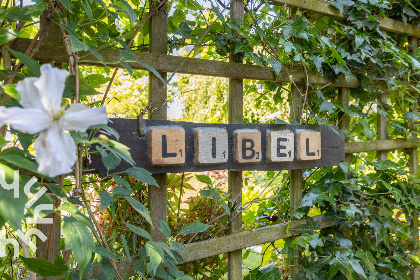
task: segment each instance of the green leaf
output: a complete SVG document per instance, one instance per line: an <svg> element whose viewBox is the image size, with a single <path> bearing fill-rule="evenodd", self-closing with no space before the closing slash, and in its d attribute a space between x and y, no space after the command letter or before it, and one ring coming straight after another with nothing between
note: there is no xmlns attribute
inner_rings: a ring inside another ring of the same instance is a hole
<svg viewBox="0 0 420 280"><path fill-rule="evenodd" d="M149 256L150 260L150 261L147 265L147 270L153 277L156 273L156 271L158 267L162 261L164 257L164 253L162 249L155 243L151 241L148 241L145 247L147 256Z"/></svg>
<svg viewBox="0 0 420 280"><path fill-rule="evenodd" d="M136 226L129 224L125 222L124 223L130 230L138 235L143 237L149 240L152 240L152 236L145 230Z"/></svg>
<svg viewBox="0 0 420 280"><path fill-rule="evenodd" d="M376 279L375 274L375 264L377 264L377 263L375 259L369 251L363 251L363 250L359 248L356 253L356 257L362 260L364 264L371 274L372 279Z"/></svg>
<svg viewBox="0 0 420 280"><path fill-rule="evenodd" d="M59 1L68 11L72 12L73 7L74 7L72 3L71 4L71 0L59 0Z"/></svg>
<svg viewBox="0 0 420 280"><path fill-rule="evenodd" d="M39 77L40 75L40 67L39 63L32 58L24 54L17 51L11 49L7 47L9 51L27 67L35 76Z"/></svg>
<svg viewBox="0 0 420 280"><path fill-rule="evenodd" d="M152 66L145 62L137 59L130 50L124 50L122 51L121 52L121 59L125 61L129 61L136 62L140 63L142 65L156 76L164 83L166 84L167 83L157 71Z"/></svg>
<svg viewBox="0 0 420 280"><path fill-rule="evenodd" d="M116 130L109 126L107 125L102 124L98 125L94 125L89 127L89 129L93 130L96 129L101 129L105 131L114 136L117 140L118 141L120 137L119 133Z"/></svg>
<svg viewBox="0 0 420 280"><path fill-rule="evenodd" d="M410 120L419 121L420 119L420 115L416 113L408 112L402 115L402 117L403 117Z"/></svg>
<svg viewBox="0 0 420 280"><path fill-rule="evenodd" d="M359 263L359 260L354 259L350 259L349 262L349 263L352 267L355 272L360 275L365 279L367 279L365 272L363 268Z"/></svg>
<svg viewBox="0 0 420 280"><path fill-rule="evenodd" d="M93 23L93 16L91 8L88 2L86 1L88 0L82 0L81 3L82 1L83 8L84 10L88 16L91 22Z"/></svg>
<svg viewBox="0 0 420 280"><path fill-rule="evenodd" d="M75 36L71 34L68 38L69 38L73 52L85 51L89 51L89 46L86 44L82 42Z"/></svg>
<svg viewBox="0 0 420 280"><path fill-rule="evenodd" d="M306 223L304 224L299 225L291 229L293 231L299 234L312 234L317 230L319 230L321 222L319 221L315 221L311 218L308 218Z"/></svg>
<svg viewBox="0 0 420 280"><path fill-rule="evenodd" d="M120 234L121 241L123 245L124 249L125 252L127 257L129 258L131 257L129 247L128 249L127 241L124 234Z"/></svg>
<svg viewBox="0 0 420 280"><path fill-rule="evenodd" d="M207 186L211 186L213 185L212 181L210 177L206 175L196 175L196 179L200 182L209 185Z"/></svg>
<svg viewBox="0 0 420 280"><path fill-rule="evenodd" d="M169 238L171 235L171 231L169 227L166 222L163 221L159 219L160 226L159 229L165 236L167 238Z"/></svg>
<svg viewBox="0 0 420 280"><path fill-rule="evenodd" d="M32 161L22 156L15 154L11 154L12 149L4 149L0 154L0 159L1 159L16 166L30 171L34 173L38 174L37 168L35 163Z"/></svg>
<svg viewBox="0 0 420 280"><path fill-rule="evenodd" d="M79 274L81 280L84 270L90 261L90 260L95 249L95 244L91 233L86 225L72 217L63 216L63 232L66 250L71 249L74 257L78 264Z"/></svg>
<svg viewBox="0 0 420 280"><path fill-rule="evenodd" d="M138 213L153 227L153 224L151 219L150 212L145 206L138 201L128 196L125 196L125 198Z"/></svg>
<svg viewBox="0 0 420 280"><path fill-rule="evenodd" d="M55 277L60 276L67 272L69 268L65 263L65 261L57 254L55 258L54 264L45 259L39 258L26 258L20 255L20 258L26 267L31 271L43 277Z"/></svg>
<svg viewBox="0 0 420 280"><path fill-rule="evenodd" d="M288 23L291 25L284 25L282 26L283 30L284 39L287 40L291 38L291 36L293 36L298 38L305 39L307 42L309 39L308 34L306 31L310 26L305 22L304 17L300 17L298 20L294 21L293 20Z"/></svg>
<svg viewBox="0 0 420 280"><path fill-rule="evenodd" d="M30 22L32 21L32 17L31 16L27 14L28 9L26 7L22 8L18 7L13 7L15 8L8 9L8 11L5 16L7 18L16 21L23 21Z"/></svg>
<svg viewBox="0 0 420 280"><path fill-rule="evenodd" d="M188 224L182 228L178 234L179 235L197 233L203 232L214 226L210 225L209 225L198 222L194 222L189 224Z"/></svg>
<svg viewBox="0 0 420 280"><path fill-rule="evenodd" d="M101 211L109 207L115 200L111 195L109 195L107 191L101 191L99 192L101 200L100 201L100 211Z"/></svg>
<svg viewBox="0 0 420 280"><path fill-rule="evenodd" d="M281 71L282 67L282 63L279 61L275 59L269 58L268 58L264 56L264 60L269 63L270 63L273 68L274 71L276 75L279 75Z"/></svg>
<svg viewBox="0 0 420 280"><path fill-rule="evenodd" d="M0 162L0 220L10 223L11 227L15 230L21 229L22 220L24 216L25 205L28 199L24 192L24 188L25 184L29 181L28 177L19 176L15 176L14 170Z"/></svg>
<svg viewBox="0 0 420 280"><path fill-rule="evenodd" d="M104 165L108 171L113 169L117 167L121 162L121 158L119 157L115 154L111 152L106 156L101 158Z"/></svg>
<svg viewBox="0 0 420 280"><path fill-rule="evenodd" d="M18 91L16 89L16 85L14 84L8 84L4 86L3 85L4 92L19 102L20 100L20 95Z"/></svg>
<svg viewBox="0 0 420 280"><path fill-rule="evenodd" d="M89 48L89 52L90 52L105 66L107 66L104 60L103 59L102 55L97 51L94 48L90 47Z"/></svg>
<svg viewBox="0 0 420 280"><path fill-rule="evenodd" d="M115 195L130 196L132 194L132 190L126 188L122 186L117 186L113 188L113 194Z"/></svg>
<svg viewBox="0 0 420 280"><path fill-rule="evenodd" d="M136 14L132 7L129 4L129 3L124 0L120 0L122 5L125 7L126 12L129 17L130 21L130 24L132 27L135 22L136 22L137 18Z"/></svg>
<svg viewBox="0 0 420 280"><path fill-rule="evenodd" d="M328 101L323 101L321 104L319 111L319 112L328 111L330 113L332 112L335 107L334 104Z"/></svg>
<svg viewBox="0 0 420 280"><path fill-rule="evenodd" d="M92 86L88 81L83 78L79 77L79 96L96 95L101 93L96 90L96 89L92 87ZM71 75L67 77L65 84L65 89L63 93L63 97L68 98L74 98L76 89L76 80L74 75Z"/></svg>
<svg viewBox="0 0 420 280"><path fill-rule="evenodd" d="M94 252L102 256L110 259L117 260L118 258L109 250L103 247L97 246L96 245Z"/></svg>
<svg viewBox="0 0 420 280"><path fill-rule="evenodd" d="M170 244L172 248L178 251L184 255L188 257L191 257L187 250L185 249L184 245L181 244L175 241L169 241Z"/></svg>
<svg viewBox="0 0 420 280"><path fill-rule="evenodd" d="M150 172L143 168L137 167L132 167L126 170L125 169L125 173L132 176L136 179L140 181L149 185L151 185L158 186L158 185L155 179Z"/></svg>
<svg viewBox="0 0 420 280"><path fill-rule="evenodd" d="M17 38L22 32L20 31L16 31L12 29L1 29L0 27L0 45L2 45Z"/></svg>

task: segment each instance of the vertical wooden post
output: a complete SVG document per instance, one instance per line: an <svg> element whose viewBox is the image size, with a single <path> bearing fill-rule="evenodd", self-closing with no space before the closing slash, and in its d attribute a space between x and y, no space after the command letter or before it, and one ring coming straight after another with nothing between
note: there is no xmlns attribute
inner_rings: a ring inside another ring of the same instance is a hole
<svg viewBox="0 0 420 280"><path fill-rule="evenodd" d="M350 118L348 114L343 113L339 115L339 129L341 130L345 130L349 132L350 132ZM339 91L339 100L342 105L348 106L350 101L350 89L348 88L340 88ZM348 163L350 162L350 155L346 155L345 158Z"/></svg>
<svg viewBox="0 0 420 280"><path fill-rule="evenodd" d="M413 251L419 249L419 214L416 209L413 214L413 219L411 223L411 226L413 234L414 244L411 248ZM419 155L418 148L416 147L409 152L409 170L413 175L418 176L419 162ZM419 268L417 265L413 270L411 275L411 279L416 280L420 279L420 273ZM416 101L413 105L412 112L417 113L418 111L418 104ZM417 44L417 38L412 37L411 41L411 45L416 46ZM418 131L418 125L412 122L412 129ZM417 55L417 50L413 49L411 54L415 56Z"/></svg>
<svg viewBox="0 0 420 280"><path fill-rule="evenodd" d="M229 102L228 123L243 123L243 79L229 79ZM242 172L238 171L228 171L228 188L231 198L236 198L235 206L242 204ZM242 250L239 250L228 253L228 280L238 280L242 279ZM244 4L243 0L231 0L230 9L230 18L238 21L235 25L240 26L244 16ZM242 231L242 213L236 213L232 214L237 216L233 218L229 226L229 234L237 233ZM229 58L231 62L242 63L242 55L231 53Z"/></svg>
<svg viewBox="0 0 420 280"><path fill-rule="evenodd" d="M290 203L292 219L298 207L302 200L302 187L303 183L302 170L292 170L290 174ZM303 99L302 92L304 92L304 88L302 84L297 84L299 85L292 84L291 88L290 103L290 121L295 121L299 123L301 122L302 116ZM297 258L292 261L290 269L290 277L295 279L299 273L300 269L299 258Z"/></svg>
<svg viewBox="0 0 420 280"><path fill-rule="evenodd" d="M161 241L166 242L166 238L157 228L159 225L159 219L166 222L167 218L167 207L166 205L167 197L166 174L153 175L160 187L149 186L148 193L148 202L154 229L150 228L150 232L154 241ZM149 103L152 108L149 112L149 119L167 119L167 86L157 77L153 73L149 72ZM149 52L156 53L167 54L167 5L161 9L161 10L151 17L149 26L150 46ZM150 0L150 10L156 9L156 5L159 1ZM160 72L160 74L165 81L167 78L167 72Z"/></svg>
<svg viewBox="0 0 420 280"><path fill-rule="evenodd" d="M380 115L382 114L377 113L377 140L385 140L388 138L387 129L387 120L386 116ZM387 160L388 151L378 151L377 154L377 160ZM379 102L385 104L387 103L387 93L381 93L379 97L378 103Z"/></svg>

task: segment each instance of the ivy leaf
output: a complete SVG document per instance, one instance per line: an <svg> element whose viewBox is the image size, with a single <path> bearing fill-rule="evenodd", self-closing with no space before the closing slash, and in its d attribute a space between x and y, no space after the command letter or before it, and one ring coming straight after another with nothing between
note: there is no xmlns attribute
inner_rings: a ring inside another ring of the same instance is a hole
<svg viewBox="0 0 420 280"><path fill-rule="evenodd" d="M365 265L371 274L371 277L373 277L373 279L376 279L375 274L375 264L377 264L376 260L369 251L363 251L363 250L359 248L356 253L356 257L362 260Z"/></svg>
<svg viewBox="0 0 420 280"><path fill-rule="evenodd" d="M277 60L272 58L268 58L264 56L265 57L263 57L266 62L270 63L273 68L274 71L276 75L279 75L281 71L282 67L282 63L281 62Z"/></svg>
<svg viewBox="0 0 420 280"><path fill-rule="evenodd" d="M420 115L418 113L408 112L402 115L402 117L403 117L410 120L419 121L420 119Z"/></svg>
<svg viewBox="0 0 420 280"><path fill-rule="evenodd" d="M109 207L115 200L111 195L109 195L107 191L101 191L99 192L101 200L100 201L100 211L101 211Z"/></svg>
<svg viewBox="0 0 420 280"><path fill-rule="evenodd" d="M367 279L367 277L363 268L359 263L359 260L354 259L350 259L349 262L349 263L352 267L354 271L365 279Z"/></svg>
<svg viewBox="0 0 420 280"><path fill-rule="evenodd" d="M346 7L350 7L354 5L355 3L354 1L348 0L337 0L335 1L330 3L333 7L337 8L341 13L344 13L344 8Z"/></svg>
<svg viewBox="0 0 420 280"><path fill-rule="evenodd" d="M321 71L322 65L322 63L326 62L324 57L320 56L311 55L309 58L315 65L318 71Z"/></svg>
<svg viewBox="0 0 420 280"><path fill-rule="evenodd" d="M291 229L294 232L300 234L311 234L315 232L313 231L319 230L320 226L320 221L315 221L311 218L307 218L306 223L304 224L299 225Z"/></svg>
<svg viewBox="0 0 420 280"><path fill-rule="evenodd" d="M362 211L357 208L354 204L349 204L351 205L345 205L341 207L341 210L345 212L347 217L349 220L353 220L354 219L356 214L360 214L361 215L363 214Z"/></svg>
<svg viewBox="0 0 420 280"><path fill-rule="evenodd" d="M82 277L84 270L90 261L93 252L95 248L95 244L91 233L86 225L71 217L63 216L63 234L65 238L65 247L67 250L71 249L74 257L78 263L80 279Z"/></svg>
<svg viewBox="0 0 420 280"><path fill-rule="evenodd" d="M26 267L31 271L43 277L55 277L60 276L67 272L69 268L65 263L65 261L58 255L56 255L55 260L53 265L50 261L40 258L26 258L20 255L20 258Z"/></svg>
<svg viewBox="0 0 420 280"><path fill-rule="evenodd" d="M328 111L330 113L332 113L334 108L335 108L335 105L332 103L328 101L323 101L321 104L319 111L319 112Z"/></svg>
<svg viewBox="0 0 420 280"><path fill-rule="evenodd" d="M305 39L307 41L309 40L308 35L306 31L310 26L305 22L304 17L300 17L298 20L294 21L289 21L290 25L286 25L282 26L283 30L284 39L287 40L291 38L291 36L293 36L297 38Z"/></svg>
<svg viewBox="0 0 420 280"><path fill-rule="evenodd" d="M188 224L182 228L178 234L178 236L181 235L203 232L214 226L210 225L209 225L198 222L194 222L189 224Z"/></svg>

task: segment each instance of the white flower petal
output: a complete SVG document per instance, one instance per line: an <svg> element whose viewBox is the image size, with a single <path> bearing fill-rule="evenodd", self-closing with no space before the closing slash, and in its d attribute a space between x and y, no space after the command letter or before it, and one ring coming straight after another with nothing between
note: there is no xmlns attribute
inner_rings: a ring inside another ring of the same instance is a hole
<svg viewBox="0 0 420 280"><path fill-rule="evenodd" d="M49 127L52 121L51 117L48 113L43 110L29 108L29 109L14 107L8 108L4 107L0 107L0 126L8 124L14 129L18 130L22 132L31 134L35 134L44 130Z"/></svg>
<svg viewBox="0 0 420 280"><path fill-rule="evenodd" d="M41 70L41 74L38 80L33 84L38 90L40 94L42 104L47 111L54 114L61 109L62 96L64 91L65 85L65 81L69 73L65 70L54 68L49 64L43 64L40 69Z"/></svg>
<svg viewBox="0 0 420 280"><path fill-rule="evenodd" d="M42 110L44 109L43 105L41 101L41 97L39 92L38 90L34 85L34 83L39 79L35 77L28 77L23 80L18 82L16 88L20 95L20 101L19 103L25 108L34 108Z"/></svg>
<svg viewBox="0 0 420 280"><path fill-rule="evenodd" d="M77 159L75 143L71 136L65 133L64 129L55 121L52 126L47 130L41 133L35 141L35 145L34 146L36 154L36 160L39 165L38 170L40 173L48 175L49 177L53 177L72 172L72 168Z"/></svg>
<svg viewBox="0 0 420 280"><path fill-rule="evenodd" d="M108 120L106 109L104 106L97 108L91 108L85 105L80 103L74 104L66 110L64 115L61 120L63 125L64 129L71 130L86 131L90 126L100 124L107 124Z"/></svg>

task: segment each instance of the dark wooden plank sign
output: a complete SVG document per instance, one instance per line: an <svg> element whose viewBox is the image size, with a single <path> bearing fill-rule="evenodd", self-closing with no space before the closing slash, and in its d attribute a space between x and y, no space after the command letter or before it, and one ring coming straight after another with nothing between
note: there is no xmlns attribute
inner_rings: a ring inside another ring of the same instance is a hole
<svg viewBox="0 0 420 280"><path fill-rule="evenodd" d="M155 174L164 173L210 171L224 169L241 171L246 170L288 170L315 167L335 166L345 160L344 139L343 133L333 126L262 124L206 124L143 119L111 119L111 125L120 135L119 141L129 147L136 166L142 167ZM101 174L105 174L106 170L99 157L93 155L91 167L97 170ZM121 171L131 166L123 161L114 171Z"/></svg>

